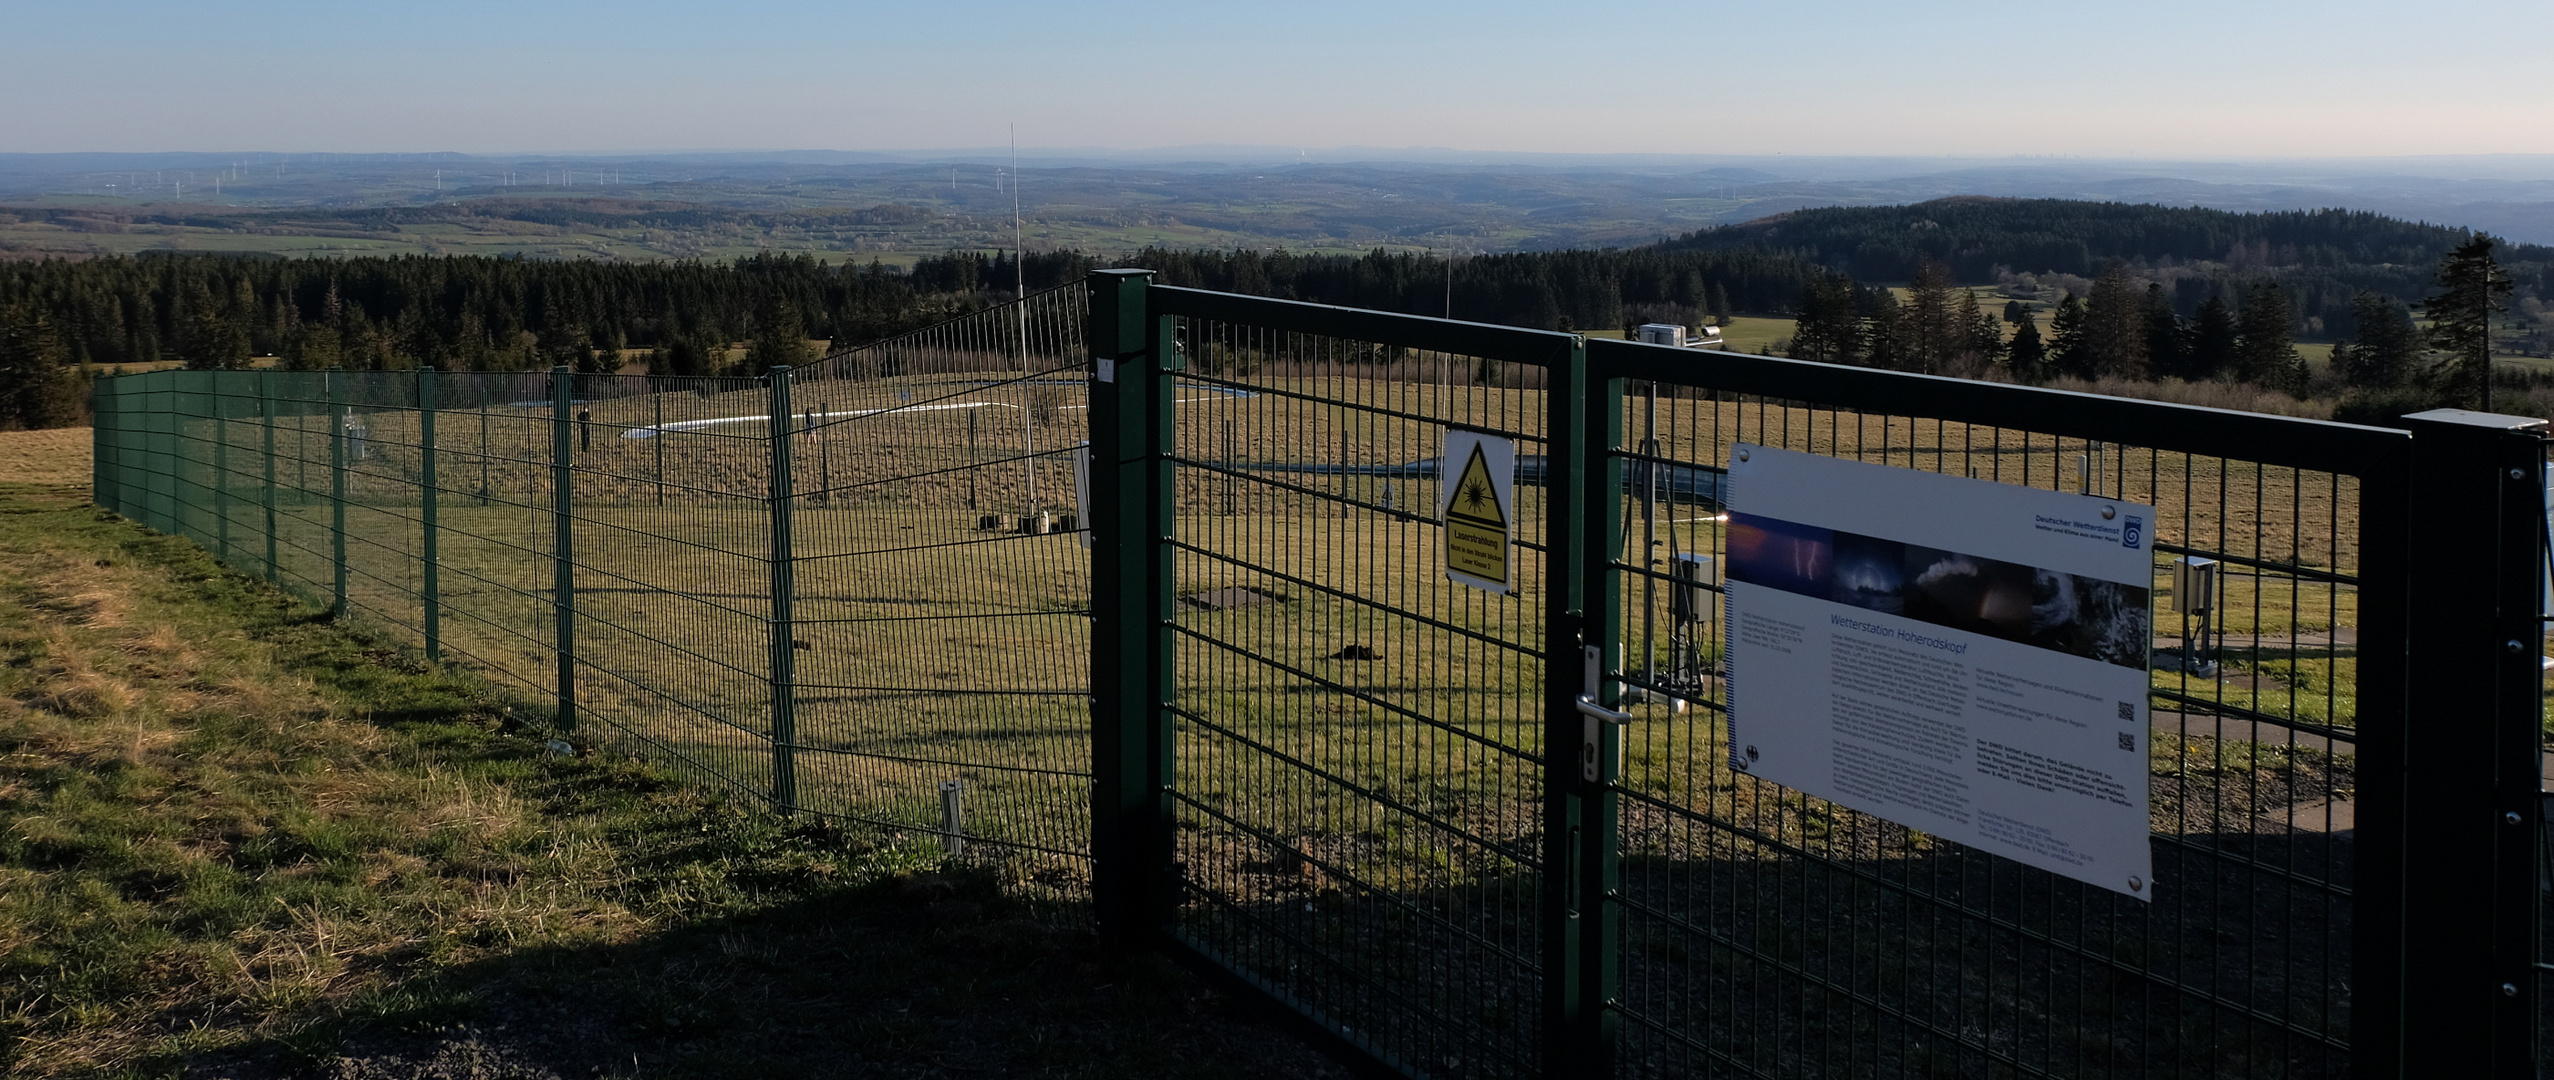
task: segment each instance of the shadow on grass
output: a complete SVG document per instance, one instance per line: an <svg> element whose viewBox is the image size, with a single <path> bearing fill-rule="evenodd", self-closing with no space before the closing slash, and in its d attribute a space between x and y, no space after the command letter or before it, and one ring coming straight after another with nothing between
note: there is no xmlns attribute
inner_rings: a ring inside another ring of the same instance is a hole
<svg viewBox="0 0 2554 1080"><path fill-rule="evenodd" d="M982 878L923 874L894 877L609 946L535 948L401 982L351 1002L293 1034L203 1060L155 1063L186 1076L485 1077L690 1076L1161 1076L1242 1077L1335 1075L1336 1067L1157 956L1111 954L1083 932L1064 930L1007 899Z"/></svg>
<svg viewBox="0 0 2554 1080"><path fill-rule="evenodd" d="M789 819L727 803L618 754L559 760L542 755L551 732L501 712L480 689L418 664L405 650L305 613L287 617L270 633L282 656L442 765L503 777L552 819L604 818L628 877L603 890L658 915L659 931L608 942L524 947L456 967L425 966L317 1012L279 1036L203 1059L155 1061L149 1071L190 1076L258 1077L935 1076L939 1075L1269 1077L1345 1075L1250 1006L1216 992L1160 956L1109 951L1086 930L1087 912L1029 903L1004 892L990 874L937 869L937 852L828 820Z"/></svg>
<svg viewBox="0 0 2554 1080"><path fill-rule="evenodd" d="M42 838L0 837L8 978L0 981L0 1073L144 1077L1045 1076L1277 1077L1333 1074L1330 1064L1160 958L1103 950L1068 910L1030 907L969 870L943 872L927 844L739 807L616 753L555 756L538 712L357 624L335 620L171 537L152 535L63 493L0 484L0 591L19 599L0 637L31 672L0 718L13 718L0 811L54 825ZM56 711L56 668L115 679L136 706ZM201 705L221 679L261 691L218 709ZM112 603L130 619L87 619L72 601Z"/></svg>

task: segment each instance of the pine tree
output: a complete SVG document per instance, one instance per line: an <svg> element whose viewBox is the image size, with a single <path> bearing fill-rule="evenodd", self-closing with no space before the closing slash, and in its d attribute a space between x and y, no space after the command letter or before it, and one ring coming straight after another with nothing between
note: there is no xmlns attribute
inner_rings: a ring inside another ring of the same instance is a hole
<svg viewBox="0 0 2554 1080"><path fill-rule="evenodd" d="M2082 300L2069 290L2062 297L2052 315L2047 352L2051 371L2058 374L2078 375L2090 366L2085 341L2086 309Z"/></svg>
<svg viewBox="0 0 2554 1080"><path fill-rule="evenodd" d="M2003 320L2009 325L2018 326L2030 319L2028 310L2019 299L2008 299L2002 314Z"/></svg>
<svg viewBox="0 0 2554 1080"><path fill-rule="evenodd" d="M1861 335L1865 345L1864 361L1868 366L1905 371L1912 363L1907 338L1906 320L1899 302L1893 293L1885 289L1874 289L1870 295L1870 310L1864 319Z"/></svg>
<svg viewBox="0 0 2554 1080"><path fill-rule="evenodd" d="M244 366L250 355L249 338L205 284L199 281L187 294L180 351L188 368L199 370L218 369Z"/></svg>
<svg viewBox="0 0 2554 1080"><path fill-rule="evenodd" d="M2143 315L2148 369L2153 376L2189 378L2189 352L2188 333L2174 309L2170 296L2159 283L2149 283L2143 303Z"/></svg>
<svg viewBox="0 0 2554 1080"><path fill-rule="evenodd" d="M1965 327L1957 324L1951 298L1949 268L1929 259L1921 263L1910 286L1904 310L1905 340L1909 369L1926 373L1938 373L1947 369L1966 336Z"/></svg>
<svg viewBox="0 0 2554 1080"><path fill-rule="evenodd" d="M2479 232L2450 251L2439 264L2434 282L2444 290L2423 301L2423 311L2431 320L2430 339L2442 355L2443 389L2449 401L2473 401L2480 411L2490 412L2490 319L2493 312L2503 307L2514 286L2492 254L2494 239Z"/></svg>
<svg viewBox="0 0 2554 1080"><path fill-rule="evenodd" d="M33 429L64 426L78 422L80 410L76 381L67 364L64 343L47 312L35 303L19 302L0 310L0 425Z"/></svg>
<svg viewBox="0 0 2554 1080"><path fill-rule="evenodd" d="M2085 304L2081 335L2076 346L2068 351L2064 363L2067 373L2086 378L2144 378L2147 373L2147 331L2144 305L2126 263L2114 261L2104 266L2092 287Z"/></svg>
<svg viewBox="0 0 2554 1080"><path fill-rule="evenodd" d="M773 298L765 303L757 319L756 332L749 345L744 362L745 371L755 374L765 373L778 366L795 366L805 364L811 357L803 326L796 308L784 300Z"/></svg>
<svg viewBox="0 0 2554 1080"><path fill-rule="evenodd" d="M1708 311L1715 325L1725 327L1733 323L1733 312L1726 290L1720 282L1714 281L1709 288Z"/></svg>
<svg viewBox="0 0 2554 1080"><path fill-rule="evenodd" d="M2196 380L2215 378L2228 373L2234 364L2239 335L2234 314L2221 295L2211 294L2200 306L2191 325L2186 377Z"/></svg>
<svg viewBox="0 0 2554 1080"><path fill-rule="evenodd" d="M2358 340L2335 346L2332 362L2335 373L2351 386L2391 390L2409 384L2418 372L2421 348L2420 334L2405 306L2389 297L2362 290L2350 302Z"/></svg>
<svg viewBox="0 0 2554 1080"><path fill-rule="evenodd" d="M2262 281L2249 289L2237 318L2237 343L2230 371L2238 380L2297 393L2304 390L2306 372L2302 358L2295 349L2292 335L2293 315L2285 288L2274 281Z"/></svg>
<svg viewBox="0 0 2554 1080"><path fill-rule="evenodd" d="M1995 318L1982 311L1973 292L1963 289L1958 292L1952 318L1956 338L1954 366L1961 375L1972 376L2000 357L2003 351L2003 335Z"/></svg>
<svg viewBox="0 0 2554 1080"><path fill-rule="evenodd" d="M1803 288L1794 302L1795 330L1788 353L1791 357L1826 363L1850 364L1859 362L1862 337L1855 307L1855 289L1846 278L1830 275L1814 280Z"/></svg>
<svg viewBox="0 0 2554 1080"><path fill-rule="evenodd" d="M2026 319L2018 325L2007 347L2005 361L2008 371L2014 379L2027 383L2037 383L2045 380L2049 374L2049 360L2045 346L2035 321Z"/></svg>
<svg viewBox="0 0 2554 1080"><path fill-rule="evenodd" d="M695 377L709 374L710 350L694 337L677 337L650 357L650 369L653 374L677 377Z"/></svg>

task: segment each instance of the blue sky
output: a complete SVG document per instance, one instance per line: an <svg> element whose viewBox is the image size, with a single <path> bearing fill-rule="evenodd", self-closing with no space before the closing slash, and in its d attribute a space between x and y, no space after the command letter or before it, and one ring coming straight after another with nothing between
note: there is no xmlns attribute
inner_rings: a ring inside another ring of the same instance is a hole
<svg viewBox="0 0 2554 1080"><path fill-rule="evenodd" d="M872 3L457 0L428 4L0 0L0 151L181 150L580 152L652 149L921 149L999 145L1015 121L1024 146L1141 148L1201 144L1410 147L1569 152L2276 157L2554 152L2554 3L2547 0L2163 0L2045 5L1849 0L1791 2L1395 3L1014 2Z"/></svg>

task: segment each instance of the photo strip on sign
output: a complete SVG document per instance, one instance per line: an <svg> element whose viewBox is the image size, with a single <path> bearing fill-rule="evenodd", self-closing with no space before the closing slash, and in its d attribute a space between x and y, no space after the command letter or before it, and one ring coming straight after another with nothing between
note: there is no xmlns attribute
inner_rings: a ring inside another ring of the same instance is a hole
<svg viewBox="0 0 2554 1080"><path fill-rule="evenodd" d="M1732 447L1727 528L1729 763L1733 769L1893 822L2142 900L2153 900L2148 783L2153 509L2141 504L1742 444Z"/></svg>
<svg viewBox="0 0 2554 1080"><path fill-rule="evenodd" d="M1463 585L1503 594L1514 591L1513 537L1515 456L1513 441L1477 431L1447 430L1438 472L1442 554L1448 578Z"/></svg>

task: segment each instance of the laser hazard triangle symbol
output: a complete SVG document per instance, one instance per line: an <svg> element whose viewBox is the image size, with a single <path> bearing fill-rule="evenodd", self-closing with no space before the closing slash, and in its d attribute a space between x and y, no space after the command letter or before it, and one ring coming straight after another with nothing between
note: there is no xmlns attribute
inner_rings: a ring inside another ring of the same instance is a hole
<svg viewBox="0 0 2554 1080"><path fill-rule="evenodd" d="M1508 440L1475 432L1449 431L1439 476L1453 478L1440 491L1444 565L1449 579L1477 588L1506 594L1513 586L1512 537L1514 468L1513 444Z"/></svg>

